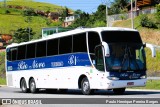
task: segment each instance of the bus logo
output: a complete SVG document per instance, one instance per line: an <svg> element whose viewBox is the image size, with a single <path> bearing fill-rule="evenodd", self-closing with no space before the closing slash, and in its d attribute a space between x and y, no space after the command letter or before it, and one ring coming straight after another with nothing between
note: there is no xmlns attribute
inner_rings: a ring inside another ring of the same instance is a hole
<svg viewBox="0 0 160 107"><path fill-rule="evenodd" d="M71 65L76 65L77 59L76 61L76 56L72 55L70 56L69 56L68 60L68 64Z"/></svg>

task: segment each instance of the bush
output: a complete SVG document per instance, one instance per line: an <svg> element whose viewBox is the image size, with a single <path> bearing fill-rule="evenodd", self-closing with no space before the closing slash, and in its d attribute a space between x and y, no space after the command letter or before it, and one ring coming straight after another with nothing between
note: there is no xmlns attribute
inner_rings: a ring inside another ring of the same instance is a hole
<svg viewBox="0 0 160 107"><path fill-rule="evenodd" d="M142 27L155 28L157 28L156 24L150 19L148 17L146 14L144 14L140 16L140 23Z"/></svg>
<svg viewBox="0 0 160 107"><path fill-rule="evenodd" d="M157 13L156 14L157 19L159 19L160 21L160 4L156 6Z"/></svg>
<svg viewBox="0 0 160 107"><path fill-rule="evenodd" d="M34 10L35 9L30 8L23 11L23 13L24 16L37 16L37 15Z"/></svg>
<svg viewBox="0 0 160 107"><path fill-rule="evenodd" d="M126 18L126 16L124 15L122 15L120 16L121 20L125 20Z"/></svg>
<svg viewBox="0 0 160 107"><path fill-rule="evenodd" d="M7 10L6 9L5 14L10 14L10 12L11 11Z"/></svg>

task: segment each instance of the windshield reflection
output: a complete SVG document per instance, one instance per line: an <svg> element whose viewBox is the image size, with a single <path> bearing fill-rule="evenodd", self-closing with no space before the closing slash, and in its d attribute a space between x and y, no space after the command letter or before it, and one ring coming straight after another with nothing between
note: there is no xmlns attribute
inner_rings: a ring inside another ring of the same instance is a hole
<svg viewBox="0 0 160 107"><path fill-rule="evenodd" d="M110 56L105 57L106 64L106 68L107 70L118 71L130 71L145 70L146 67L145 58L144 48L143 48L142 44L136 45L138 44L111 44L110 42L109 46L110 50Z"/></svg>

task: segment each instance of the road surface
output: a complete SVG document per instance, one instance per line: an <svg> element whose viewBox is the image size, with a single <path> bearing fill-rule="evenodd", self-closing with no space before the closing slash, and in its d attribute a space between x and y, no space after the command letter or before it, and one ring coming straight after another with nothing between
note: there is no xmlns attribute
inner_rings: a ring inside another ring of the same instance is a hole
<svg viewBox="0 0 160 107"><path fill-rule="evenodd" d="M15 88L11 88L4 86L2 87L0 87L0 98L8 98L8 99L12 98L33 99L44 99L51 98L55 100L57 100L57 98L59 98L65 101L69 100L67 99L72 99L74 103L75 99L79 98L80 99L85 103L87 102L84 102L84 98L89 98L85 100L87 101L88 99L91 100L92 100L96 102L96 100L104 100L104 102L108 99L126 99L124 100L132 99L132 100L137 98L141 98L146 99L151 98L155 99L160 98L160 90L143 90L127 89L125 93L122 95L113 95L115 94L111 91L106 91L102 90L96 91L94 95L82 95L81 91L79 90L69 90L65 93L49 92L44 90L40 90L40 92L35 94L29 93L22 93L20 89ZM2 107L30 107L34 106L39 107L47 106L52 107L50 106L63 107L71 107L69 106L75 107L73 106L80 107L106 107L108 106L113 107L117 107L117 105L121 107L123 107L126 105L132 106L136 106L139 107L139 104L102 104L96 104L93 102L92 101L90 102L95 104L92 104L57 104L59 105L55 104L35 105L0 105ZM159 107L160 105L160 104L141 104L142 107L148 107L152 106L155 107ZM137 99L140 100L142 99ZM97 98L99 99L96 99Z"/></svg>

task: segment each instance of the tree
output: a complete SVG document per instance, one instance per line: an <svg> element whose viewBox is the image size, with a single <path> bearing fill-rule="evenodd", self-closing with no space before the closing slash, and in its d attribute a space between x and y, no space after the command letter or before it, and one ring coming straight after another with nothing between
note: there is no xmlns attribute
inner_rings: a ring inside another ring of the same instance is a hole
<svg viewBox="0 0 160 107"><path fill-rule="evenodd" d="M32 39L34 34L35 34L31 28L30 31L30 36L31 36L30 38L28 32L29 34L29 28L19 28L18 30L17 28L17 32L16 30L13 36L13 41L17 43L24 42L30 41L29 40L29 38Z"/></svg>
<svg viewBox="0 0 160 107"><path fill-rule="evenodd" d="M72 27L75 28L80 26L91 27L102 27L106 26L106 14L105 16L106 12L106 6L104 5L99 5L96 12L91 15L88 14L84 12L80 14L80 18L79 18L70 26L68 27ZM82 11L78 10L77 10L76 14L78 12L79 13Z"/></svg>
<svg viewBox="0 0 160 107"><path fill-rule="evenodd" d="M68 12L69 14L69 10L66 6L64 10L63 8L63 10L60 16L61 16L61 21L65 20L66 19L64 18L69 16Z"/></svg>
<svg viewBox="0 0 160 107"><path fill-rule="evenodd" d="M110 7L109 10L109 14L118 14L122 12L124 9L125 11L126 6L129 4L130 0L114 0L114 2L112 2Z"/></svg>
<svg viewBox="0 0 160 107"><path fill-rule="evenodd" d="M68 27L76 28L82 26L86 26L86 24L89 19L89 14L88 14L84 12L81 14L80 13L80 18L76 19L74 23Z"/></svg>
<svg viewBox="0 0 160 107"><path fill-rule="evenodd" d="M75 11L74 14L79 14L80 16L83 12L83 11L79 9Z"/></svg>
<svg viewBox="0 0 160 107"><path fill-rule="evenodd" d="M35 9L29 8L27 10L26 8L23 12L23 15L26 16L37 16L37 15L34 10Z"/></svg>

